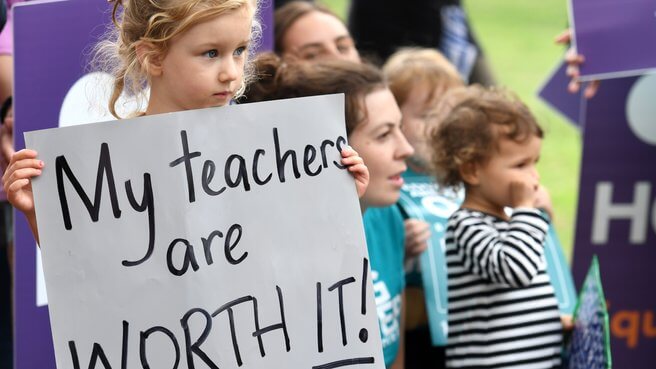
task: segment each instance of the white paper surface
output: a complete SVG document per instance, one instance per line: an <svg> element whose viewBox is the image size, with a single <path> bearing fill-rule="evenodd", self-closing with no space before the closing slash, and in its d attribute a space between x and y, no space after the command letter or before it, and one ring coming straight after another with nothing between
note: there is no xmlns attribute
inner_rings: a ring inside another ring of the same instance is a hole
<svg viewBox="0 0 656 369"><path fill-rule="evenodd" d="M33 185L53 335L58 368L86 368L95 361L95 368L314 368L353 367L384 368L377 320L360 212L352 176L335 165L341 159L335 144L345 145L343 95L333 95L191 111L26 133L27 147L37 150L46 167ZM88 198L86 207L65 169L66 164ZM298 178L294 174L291 151L285 165L278 164L287 150L295 150ZM144 194L148 175L152 186L152 201ZM185 134L189 153L186 165L182 158ZM150 238L154 240L151 256L139 263L147 253ZM88 208L98 208L98 220L92 220ZM64 213L69 208L70 229L65 228ZM284 182L276 168L284 166ZM104 166L98 166L104 149ZM97 183L103 184L96 198ZM191 202L190 181L194 194Z"/></svg>

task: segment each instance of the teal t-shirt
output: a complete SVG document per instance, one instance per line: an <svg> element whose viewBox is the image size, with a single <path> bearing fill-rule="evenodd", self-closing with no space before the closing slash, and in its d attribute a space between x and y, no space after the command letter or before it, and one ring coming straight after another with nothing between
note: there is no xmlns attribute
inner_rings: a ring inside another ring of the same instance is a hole
<svg viewBox="0 0 656 369"><path fill-rule="evenodd" d="M404 228L402 215L396 206L381 208L369 208L364 215L363 220L370 262L375 299L386 367L395 361L399 348L402 294L405 285L405 279L403 266L404 254Z"/></svg>

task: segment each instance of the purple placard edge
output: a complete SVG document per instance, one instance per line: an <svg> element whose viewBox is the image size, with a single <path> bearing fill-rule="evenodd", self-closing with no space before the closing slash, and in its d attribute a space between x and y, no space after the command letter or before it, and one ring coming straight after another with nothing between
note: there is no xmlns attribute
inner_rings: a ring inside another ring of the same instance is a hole
<svg viewBox="0 0 656 369"><path fill-rule="evenodd" d="M633 0L628 4L621 1L574 0L568 2L573 45L578 52L586 57L586 62L580 66L581 80L586 81L628 77L650 73L656 73L656 48L645 47L645 40L656 40L656 1L648 0Z"/></svg>

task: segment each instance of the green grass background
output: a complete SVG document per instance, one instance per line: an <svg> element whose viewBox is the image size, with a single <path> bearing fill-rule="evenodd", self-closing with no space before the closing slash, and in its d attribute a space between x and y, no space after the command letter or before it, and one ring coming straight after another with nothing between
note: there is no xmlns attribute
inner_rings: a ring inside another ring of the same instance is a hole
<svg viewBox="0 0 656 369"><path fill-rule="evenodd" d="M499 83L514 91L531 109L546 131L541 160L539 166L542 182L550 191L554 205L555 217L554 222L567 256L571 259L578 192L578 184L581 153L581 139L579 131L554 112L537 98L536 92L562 57L565 50L563 46L553 44L554 37L567 27L567 2L563 0L532 1L528 0L462 0L478 40L482 46ZM326 5L343 17L347 15L349 0L324 0L320 2ZM408 1L406 6L412 6L412 1Z"/></svg>

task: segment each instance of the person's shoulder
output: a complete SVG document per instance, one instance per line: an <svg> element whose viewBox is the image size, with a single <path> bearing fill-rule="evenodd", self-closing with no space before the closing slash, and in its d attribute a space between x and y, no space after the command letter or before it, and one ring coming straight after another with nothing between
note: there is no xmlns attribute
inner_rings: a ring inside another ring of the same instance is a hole
<svg viewBox="0 0 656 369"><path fill-rule="evenodd" d="M384 219L392 220L396 220L403 221L403 217L401 211L396 204L391 206L383 207L373 207L366 210L363 216L365 220L386 220Z"/></svg>

